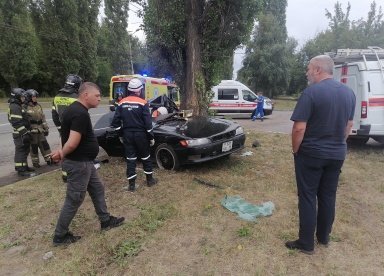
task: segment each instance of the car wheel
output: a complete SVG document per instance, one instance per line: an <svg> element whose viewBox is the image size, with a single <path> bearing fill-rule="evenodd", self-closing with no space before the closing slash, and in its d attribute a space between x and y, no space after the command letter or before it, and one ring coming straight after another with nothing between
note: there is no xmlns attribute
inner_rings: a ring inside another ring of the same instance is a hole
<svg viewBox="0 0 384 276"><path fill-rule="evenodd" d="M159 145L156 149L155 154L157 164L160 169L171 170L177 170L180 166L180 164L177 156L175 152L172 147L167 144L164 143Z"/></svg>

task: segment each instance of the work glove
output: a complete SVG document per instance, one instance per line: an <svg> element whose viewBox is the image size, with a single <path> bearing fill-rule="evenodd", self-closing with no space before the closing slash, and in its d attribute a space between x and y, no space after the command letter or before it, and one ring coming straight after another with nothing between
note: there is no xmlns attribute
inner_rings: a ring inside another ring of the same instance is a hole
<svg viewBox="0 0 384 276"><path fill-rule="evenodd" d="M30 144L31 140L31 134L28 132L27 132L21 136L22 142L24 145L29 144Z"/></svg>
<svg viewBox="0 0 384 276"><path fill-rule="evenodd" d="M156 140L152 139L148 142L150 143L150 147L154 146L155 145L155 141Z"/></svg>

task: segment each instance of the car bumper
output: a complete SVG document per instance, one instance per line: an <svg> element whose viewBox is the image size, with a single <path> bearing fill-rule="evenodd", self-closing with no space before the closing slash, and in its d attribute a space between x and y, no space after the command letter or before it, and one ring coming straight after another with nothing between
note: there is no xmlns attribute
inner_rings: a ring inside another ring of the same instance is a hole
<svg viewBox="0 0 384 276"><path fill-rule="evenodd" d="M176 149L175 150L179 158L180 164L192 164L204 162L222 157L231 154L240 150L244 148L245 139L245 135L241 134L236 136L231 139L226 140L212 143L211 144L198 147L185 148L181 147ZM223 152L223 143L227 142L232 141L232 149Z"/></svg>

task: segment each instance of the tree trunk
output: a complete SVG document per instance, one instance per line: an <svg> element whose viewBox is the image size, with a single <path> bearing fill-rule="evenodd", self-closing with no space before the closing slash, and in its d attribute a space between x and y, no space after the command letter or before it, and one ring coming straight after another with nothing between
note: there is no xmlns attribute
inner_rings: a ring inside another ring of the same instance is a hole
<svg viewBox="0 0 384 276"><path fill-rule="evenodd" d="M185 106L189 109L192 109L194 115L201 115L201 94L204 91L199 91L198 87L202 87L198 83L204 82L202 69L200 39L199 23L204 1L200 0L185 0L187 24L186 46L186 82L184 102Z"/></svg>

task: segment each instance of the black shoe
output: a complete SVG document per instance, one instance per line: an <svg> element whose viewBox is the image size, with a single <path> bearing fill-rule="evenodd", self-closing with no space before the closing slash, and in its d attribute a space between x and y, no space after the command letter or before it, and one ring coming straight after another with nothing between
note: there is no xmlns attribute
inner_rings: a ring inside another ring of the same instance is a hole
<svg viewBox="0 0 384 276"><path fill-rule="evenodd" d="M156 183L157 185L158 180L152 177L153 178L147 179L147 186L150 187L155 185Z"/></svg>
<svg viewBox="0 0 384 276"><path fill-rule="evenodd" d="M328 248L329 246L329 242L322 242L318 240L317 243L319 245L322 247Z"/></svg>
<svg viewBox="0 0 384 276"><path fill-rule="evenodd" d="M119 217L110 216L109 220L104 222L101 222L101 230L108 230L112 228L117 227L123 224L123 223L125 219L124 217Z"/></svg>
<svg viewBox="0 0 384 276"><path fill-rule="evenodd" d="M19 176L26 177L32 177L38 175L34 172L28 171L19 171L17 172Z"/></svg>
<svg viewBox="0 0 384 276"><path fill-rule="evenodd" d="M80 238L81 240L81 236L74 236L71 232L67 232L65 236L64 237L60 237L54 236L53 241L53 245L56 246L65 245L69 245L69 244L77 242Z"/></svg>
<svg viewBox="0 0 384 276"><path fill-rule="evenodd" d="M30 172L34 172L36 170L30 167L26 167L26 171Z"/></svg>
<svg viewBox="0 0 384 276"><path fill-rule="evenodd" d="M314 254L314 250L308 250L303 248L301 244L300 244L298 240L294 240L296 241L287 241L285 244L285 246L289 249L293 250L294 249L298 250L303 253L306 254L310 255Z"/></svg>
<svg viewBox="0 0 384 276"><path fill-rule="evenodd" d="M41 167L39 163L33 163L33 167L36 168L40 168Z"/></svg>

